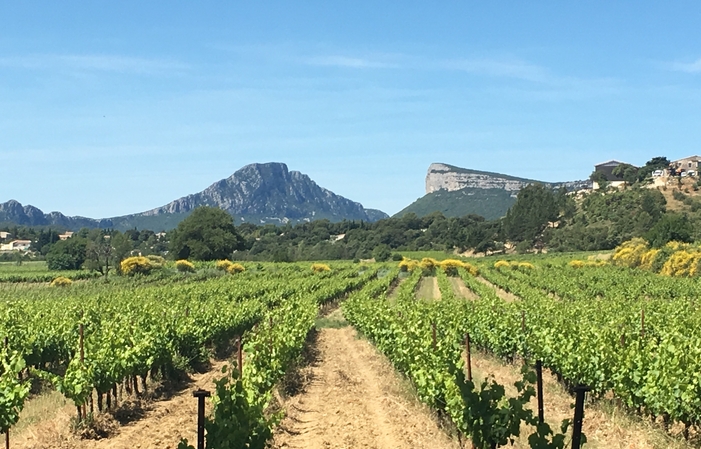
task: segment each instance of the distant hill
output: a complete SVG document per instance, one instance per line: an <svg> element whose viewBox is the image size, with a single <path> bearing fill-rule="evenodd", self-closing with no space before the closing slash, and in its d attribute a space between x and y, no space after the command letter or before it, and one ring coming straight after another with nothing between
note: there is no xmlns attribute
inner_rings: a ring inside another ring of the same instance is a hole
<svg viewBox="0 0 701 449"><path fill-rule="evenodd" d="M470 214L476 214L484 217L489 220L495 219L504 216L506 212L515 202L516 198L511 192L497 188L483 189L470 187L455 191L439 190L425 195L395 215L399 217L411 212L420 217L425 216L437 211L448 217L460 217Z"/></svg>
<svg viewBox="0 0 701 449"><path fill-rule="evenodd" d="M133 229L169 230L174 228L197 207L205 205L221 208L233 215L238 223L245 222L256 224L283 224L325 219L335 222L345 220L375 221L389 217L383 212L372 209L365 209L360 203L354 202L319 186L306 175L296 171L290 171L284 163L248 164L228 178L218 181L203 191L183 197L163 206L145 212L99 220L81 217L68 217L58 212L47 214L32 206L24 206L13 200L0 204L0 223L34 226L57 226L75 230L84 227L114 228L120 230Z"/></svg>
<svg viewBox="0 0 701 449"><path fill-rule="evenodd" d="M426 178L426 195L420 198L395 215L400 216L413 212L419 216L423 216L438 211L449 217L456 217L472 214L480 215L490 220L502 217L515 202L518 192L527 185L538 182L555 189L565 186L569 191L590 188L590 181L580 181L553 183L544 182L497 173L467 169L440 163L430 164Z"/></svg>

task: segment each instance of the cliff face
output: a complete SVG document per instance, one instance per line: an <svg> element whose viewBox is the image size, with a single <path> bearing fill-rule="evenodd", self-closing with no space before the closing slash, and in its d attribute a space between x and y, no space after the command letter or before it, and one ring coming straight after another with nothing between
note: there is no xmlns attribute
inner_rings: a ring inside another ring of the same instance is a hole
<svg viewBox="0 0 701 449"><path fill-rule="evenodd" d="M578 181L551 183L516 177L496 173L465 169L440 163L434 163L429 166L426 178L426 194L443 190L451 192L467 188L482 189L500 189L512 192L514 197L524 187L530 184L538 182L552 188L566 187L569 191L592 187L590 181Z"/></svg>
<svg viewBox="0 0 701 449"><path fill-rule="evenodd" d="M502 189L511 192L517 192L527 185L536 181L511 177L494 173L483 172L472 170L462 169L444 164L438 163L433 163L429 167L426 177L426 194L432 193L440 190L455 191L467 188L494 189Z"/></svg>
<svg viewBox="0 0 701 449"><path fill-rule="evenodd" d="M440 163L434 163L429 166L425 183L426 195L420 198L396 215L401 216L407 213L414 213L420 216L424 216L434 212L439 212L448 217L458 217L470 214L477 214L491 220L502 217L515 202L519 191L526 186L539 181L496 173L467 169ZM571 191L591 187L590 181L574 181L570 182L552 183L539 182L553 189L564 187Z"/></svg>
<svg viewBox="0 0 701 449"><path fill-rule="evenodd" d="M150 216L171 213L187 213L202 205L220 207L243 221L262 222L285 222L308 221L325 218L335 222L345 219L371 221L387 217L385 213L364 209L361 204L347 199L319 186L306 175L296 171L290 171L284 163L248 164L226 179L220 180L201 192L183 197L164 206L137 215Z"/></svg>

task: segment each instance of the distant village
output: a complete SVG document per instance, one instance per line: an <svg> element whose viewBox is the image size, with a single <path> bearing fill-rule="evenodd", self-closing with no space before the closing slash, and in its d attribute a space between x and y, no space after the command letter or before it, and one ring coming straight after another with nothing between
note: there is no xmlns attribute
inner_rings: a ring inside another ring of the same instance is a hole
<svg viewBox="0 0 701 449"><path fill-rule="evenodd" d="M701 156L696 155L676 160L671 162L667 168L653 171L651 188L668 186L671 183L678 183L679 179L690 177L693 178L698 178L699 174L699 164L701 161ZM595 165L593 176L593 181L593 190L598 190L602 187L596 179L605 179L608 185L612 187L620 188L624 186L628 183L620 172L616 172L617 167L624 165L638 169L638 167L619 161L612 160ZM600 176L594 176L596 174Z"/></svg>
<svg viewBox="0 0 701 449"><path fill-rule="evenodd" d="M0 241L9 241L6 243L0 244L0 252L5 252L16 251L25 252L29 251L32 244L32 240L12 240L14 236L9 232L4 231L0 231ZM67 231L57 237L61 240L66 240L72 236L75 233L71 231Z"/></svg>

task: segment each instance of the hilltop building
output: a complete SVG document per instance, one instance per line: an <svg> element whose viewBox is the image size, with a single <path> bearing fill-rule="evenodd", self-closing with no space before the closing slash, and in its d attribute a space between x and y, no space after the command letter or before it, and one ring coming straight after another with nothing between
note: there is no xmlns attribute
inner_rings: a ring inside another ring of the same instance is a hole
<svg viewBox="0 0 701 449"><path fill-rule="evenodd" d="M619 161L613 160L608 161L604 162L595 165L595 173L601 173L609 184L610 186L618 188L626 184L622 177L614 175L613 172L615 168L621 165L626 163ZM593 190L598 190L600 187L598 182L594 181L593 184Z"/></svg>
<svg viewBox="0 0 701 449"><path fill-rule="evenodd" d="M670 165L675 168L678 172L691 171L698 172L700 165L701 157L696 155L695 156L691 156L674 161Z"/></svg>

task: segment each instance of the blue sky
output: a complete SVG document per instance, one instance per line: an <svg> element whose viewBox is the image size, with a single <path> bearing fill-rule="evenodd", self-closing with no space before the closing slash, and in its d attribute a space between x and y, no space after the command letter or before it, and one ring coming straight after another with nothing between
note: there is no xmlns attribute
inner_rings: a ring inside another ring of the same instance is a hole
<svg viewBox="0 0 701 449"><path fill-rule="evenodd" d="M279 161L310 176L322 186L367 206L393 214L424 194L424 176L431 161L549 181L585 179L598 162L614 158L639 165L658 154L676 158L701 153L701 2L446 2L78 2L0 2L0 203L12 199L50 211L100 218L144 211L203 189L249 163Z"/></svg>

